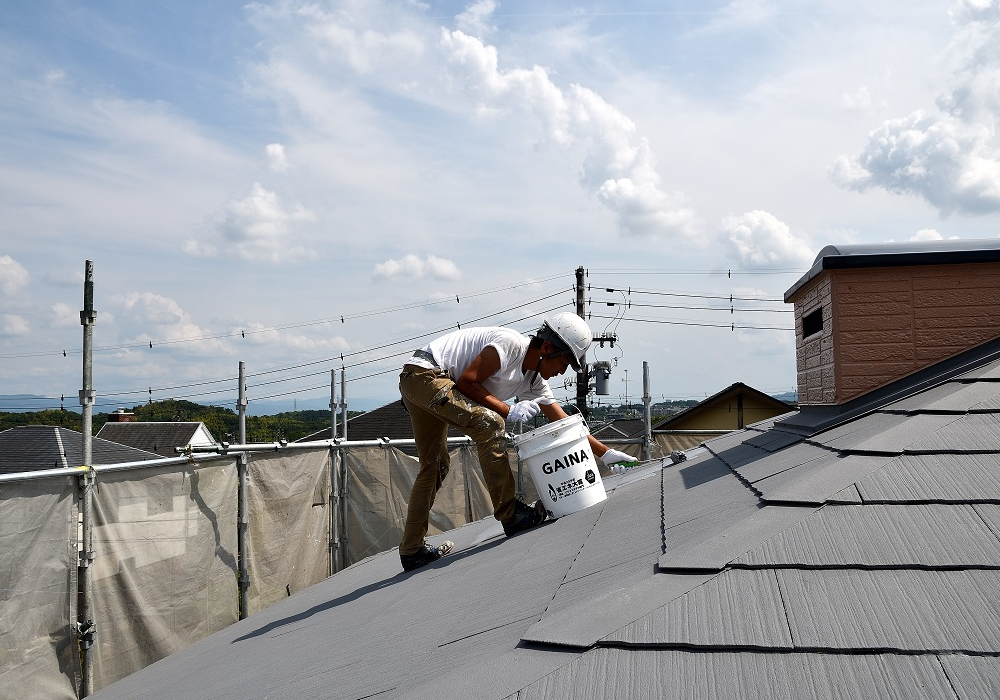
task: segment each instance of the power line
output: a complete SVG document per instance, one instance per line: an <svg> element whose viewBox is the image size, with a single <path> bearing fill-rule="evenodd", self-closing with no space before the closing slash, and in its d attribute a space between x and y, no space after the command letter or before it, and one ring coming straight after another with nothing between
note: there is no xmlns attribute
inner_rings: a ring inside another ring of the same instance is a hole
<svg viewBox="0 0 1000 700"><path fill-rule="evenodd" d="M782 298L777 298L758 296L711 295L705 294L698 294L683 292L635 289L630 287L626 288L621 288L607 287L604 285L596 285L611 293L618 292L630 295L633 294L642 294L666 296L673 296L691 298L713 299L733 301L756 301L785 303ZM591 291L594 285L590 284L587 291Z"/></svg>
<svg viewBox="0 0 1000 700"><path fill-rule="evenodd" d="M510 285L464 293L456 293L453 300L450 295L448 298L414 303L350 314L344 314L328 318L290 323L263 328L245 328L190 337L158 340L147 340L140 342L98 347L93 348L93 352L99 352L160 346L238 337L244 338L248 335L258 334L290 329L329 324L339 321L343 324L348 320L353 320L420 308L460 302L461 298L474 298L510 289ZM9 359L80 354L82 349L65 350L59 350L4 354L0 354L0 359ZM519 283L518 286L544 283L556 279L565 277L564 272L541 278L530 278Z"/></svg>
<svg viewBox="0 0 1000 700"><path fill-rule="evenodd" d="M454 329L450 327L396 341L348 354L352 356L367 353L431 336L435 336ZM563 291L549 295L512 307L463 322L459 326L466 325L506 313L556 296ZM346 369L374 363L407 355L411 350L400 352L341 365ZM254 386L264 386L289 382L325 374L326 371L303 374L256 383ZM247 375L247 379L326 362L337 361L335 357L285 368L274 369ZM150 388L115 392L102 392L100 396L111 397L145 396L148 392L151 398L154 390ZM254 400L284 396L329 387L325 384L271 395L267 397L253 397ZM518 323L561 308L566 304L559 305L506 322L508 325ZM183 398L201 397L232 393L231 387L217 390L185 395ZM361 377L352 378L347 381L354 381L400 369L397 365L391 368ZM227 380L215 380L211 382L203 382L184 386L195 386L221 382ZM171 391L177 387L167 387L155 391ZM348 353L339 358L344 359Z"/></svg>
<svg viewBox="0 0 1000 700"><path fill-rule="evenodd" d="M683 305L650 304L646 304L635 302L617 302L597 300L591 300L592 303L603 304L607 306L617 306L625 308L637 307L654 308L679 309L698 310L733 312L758 312L781 313L794 313L793 309L766 309L731 307L715 307Z"/></svg>
<svg viewBox="0 0 1000 700"><path fill-rule="evenodd" d="M622 318L615 316L604 316L597 314L588 314L589 317L624 321L676 325L727 328L734 330L738 329L745 330L777 330L781 331L794 332L794 328L788 327L746 325L733 323L716 323L692 321L686 321L670 319L656 319L629 317Z"/></svg>

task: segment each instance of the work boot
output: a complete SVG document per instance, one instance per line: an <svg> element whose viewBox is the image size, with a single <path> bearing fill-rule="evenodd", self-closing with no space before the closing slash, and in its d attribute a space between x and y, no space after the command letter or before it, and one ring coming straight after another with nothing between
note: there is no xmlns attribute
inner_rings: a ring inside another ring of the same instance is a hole
<svg viewBox="0 0 1000 700"><path fill-rule="evenodd" d="M454 546L453 542L447 541L435 547L430 546L426 541L416 553L409 555L400 554L401 563L405 572L411 571L433 562L450 552Z"/></svg>
<svg viewBox="0 0 1000 700"><path fill-rule="evenodd" d="M525 504L519 500L516 500L514 514L508 519L502 522L503 527L505 534L509 537L518 533L536 526L543 522L547 515L544 506L541 501L537 501L530 506Z"/></svg>

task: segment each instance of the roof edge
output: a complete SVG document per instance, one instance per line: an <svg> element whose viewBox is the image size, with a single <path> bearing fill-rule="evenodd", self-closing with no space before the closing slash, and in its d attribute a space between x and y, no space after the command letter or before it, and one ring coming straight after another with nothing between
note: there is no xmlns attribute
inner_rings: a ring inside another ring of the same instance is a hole
<svg viewBox="0 0 1000 700"><path fill-rule="evenodd" d="M827 245L819 251L810 269L785 292L784 299L786 303L803 287L825 270L882 267L1000 262L1000 238L994 239L958 239L931 241L913 241L898 243Z"/></svg>

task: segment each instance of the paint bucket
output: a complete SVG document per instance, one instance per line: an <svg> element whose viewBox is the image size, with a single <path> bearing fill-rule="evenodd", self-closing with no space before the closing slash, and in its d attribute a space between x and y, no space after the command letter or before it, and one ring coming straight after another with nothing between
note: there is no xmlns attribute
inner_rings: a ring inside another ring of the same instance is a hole
<svg viewBox="0 0 1000 700"><path fill-rule="evenodd" d="M588 441L589 431L581 415L577 414L551 423L512 438L519 457L527 465L529 473L543 504L551 517L557 518L606 500L607 496L596 461Z"/></svg>

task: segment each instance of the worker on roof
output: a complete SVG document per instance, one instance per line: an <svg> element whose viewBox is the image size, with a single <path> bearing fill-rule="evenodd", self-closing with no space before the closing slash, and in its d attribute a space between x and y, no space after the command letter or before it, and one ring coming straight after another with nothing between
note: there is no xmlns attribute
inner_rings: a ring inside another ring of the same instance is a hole
<svg viewBox="0 0 1000 700"><path fill-rule="evenodd" d="M584 320L568 311L549 317L531 339L513 330L500 327L484 327L459 330L438 338L406 360L400 378L400 393L411 420L421 468L410 492L405 526L399 552L405 572L433 562L453 549L451 541L434 547L425 542L430 511L436 495L449 470L448 427L452 426L472 438L477 447L480 464L494 508L494 514L508 537L539 524L547 517L541 501L529 506L515 498L515 484L507 456L505 437L505 421L526 422L540 412L552 421L568 417L553 395L546 380L564 373L570 366L578 372L593 335ZM634 460L630 455L609 448L592 436L588 436L592 451L605 465ZM505 403L516 396L515 404Z"/></svg>

